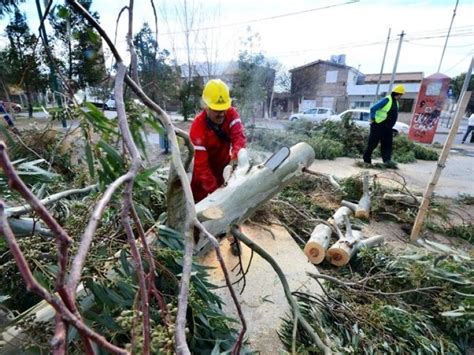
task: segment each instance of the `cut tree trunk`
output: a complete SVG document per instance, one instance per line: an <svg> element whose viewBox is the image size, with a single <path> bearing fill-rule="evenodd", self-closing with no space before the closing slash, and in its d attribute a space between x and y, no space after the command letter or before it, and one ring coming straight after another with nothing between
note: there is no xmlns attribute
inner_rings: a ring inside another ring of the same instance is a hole
<svg viewBox="0 0 474 355"><path fill-rule="evenodd" d="M321 223L316 225L312 233L310 238L306 244L304 250L304 252L308 258L309 261L314 264L320 264L324 259L326 255L326 251L329 246L330 240L332 233L332 229L326 224ZM350 208L343 206L334 213L332 217L328 219L328 223L334 224L338 227L344 225L344 215L350 216L353 212Z"/></svg>
<svg viewBox="0 0 474 355"><path fill-rule="evenodd" d="M328 249L327 254L327 260L332 264L336 266L343 266L347 264L350 260L353 255L359 250L364 247L372 247L382 243L385 237L378 235L366 239L362 239L363 235L357 231L353 231L353 238L349 239L341 239L335 243L332 247Z"/></svg>
<svg viewBox="0 0 474 355"><path fill-rule="evenodd" d="M368 219L369 218L370 210L370 206L369 181L369 177L367 172L364 172L363 179L363 194L360 200L359 201L357 208L355 212L355 217L360 218L364 218Z"/></svg>
<svg viewBox="0 0 474 355"><path fill-rule="evenodd" d="M241 223L254 213L261 205L273 197L296 177L302 175L302 169L311 165L315 156L314 150L307 143L298 143L289 149L289 155L278 165L274 165L274 161L255 166L251 166L248 161L247 152L243 150L239 151L238 166L228 181L226 186L218 189L196 205L196 210L198 217L204 211L213 207L222 210L224 217L217 219L202 221L206 229L212 234L217 236L227 233L231 225ZM201 237L196 246L195 253L200 254L206 252L210 246L206 238Z"/></svg>
<svg viewBox="0 0 474 355"><path fill-rule="evenodd" d="M421 202L421 198L411 195L399 193L385 193L382 198L386 201L395 202L410 205L417 205Z"/></svg>

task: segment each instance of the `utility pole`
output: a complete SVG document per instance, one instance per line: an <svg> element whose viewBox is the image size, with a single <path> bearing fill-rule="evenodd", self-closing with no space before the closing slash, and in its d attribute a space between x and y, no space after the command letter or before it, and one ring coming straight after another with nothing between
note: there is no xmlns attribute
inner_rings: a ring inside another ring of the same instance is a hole
<svg viewBox="0 0 474 355"><path fill-rule="evenodd" d="M389 41L390 40L391 28L389 28L388 33L386 44L385 48L379 76L376 89L375 95L374 102L377 101L378 97L381 80L383 73L384 65L386 57Z"/></svg>
<svg viewBox="0 0 474 355"><path fill-rule="evenodd" d="M390 81L389 86L387 92L387 94L390 94L391 91L393 86L394 81L398 63L400 53L404 35L406 34L404 32L403 29L400 35L399 45L398 48L394 65Z"/></svg>
<svg viewBox="0 0 474 355"><path fill-rule="evenodd" d="M45 29L44 22L41 22L43 17L40 0L36 0L36 3L39 19L41 23L40 26L40 36L42 40L44 46L49 59L50 79L50 84L53 90L53 94L55 98L58 107L62 106L61 105L61 100L58 94L58 84L53 61L54 60L50 49L47 34ZM61 121L64 128L68 127L66 121L64 118Z"/></svg>
<svg viewBox="0 0 474 355"><path fill-rule="evenodd" d="M472 93L467 91L473 69L474 61L474 57L472 57L470 65L466 75L464 83L460 93L460 97L458 103L453 123L450 130L446 141L439 158L436 168L431 177L430 181L426 187L414 224L411 233L410 240L413 242L418 239L429 206L430 200L445 164L452 145L456 136L461 120Z"/></svg>
<svg viewBox="0 0 474 355"><path fill-rule="evenodd" d="M456 3L453 13L451 21L448 32L446 38L446 40L443 49L440 61L437 72L440 72L441 67L445 52L450 34L454 19L456 15L457 5L458 7L459 0L457 0Z"/></svg>

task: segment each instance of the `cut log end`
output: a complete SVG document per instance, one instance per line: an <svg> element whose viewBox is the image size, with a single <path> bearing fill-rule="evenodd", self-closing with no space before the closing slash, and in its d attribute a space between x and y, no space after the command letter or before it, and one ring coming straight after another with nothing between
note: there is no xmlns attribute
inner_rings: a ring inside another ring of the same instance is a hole
<svg viewBox="0 0 474 355"><path fill-rule="evenodd" d="M224 217L224 213L220 208L216 207L209 207L204 210L199 212L197 216L199 220L199 221L204 222L202 221L216 220L220 219Z"/></svg>
<svg viewBox="0 0 474 355"><path fill-rule="evenodd" d="M365 210L357 210L355 213L355 217L358 218L370 219L369 218L369 212Z"/></svg>
<svg viewBox="0 0 474 355"><path fill-rule="evenodd" d="M320 244L313 242L309 241L306 245L304 249L304 252L310 262L314 264L319 264L324 260L326 252L325 248Z"/></svg>
<svg viewBox="0 0 474 355"><path fill-rule="evenodd" d="M342 266L346 265L349 261L351 256L347 251L341 248L337 248L331 247L327 252L327 254L326 259L333 265L338 266Z"/></svg>

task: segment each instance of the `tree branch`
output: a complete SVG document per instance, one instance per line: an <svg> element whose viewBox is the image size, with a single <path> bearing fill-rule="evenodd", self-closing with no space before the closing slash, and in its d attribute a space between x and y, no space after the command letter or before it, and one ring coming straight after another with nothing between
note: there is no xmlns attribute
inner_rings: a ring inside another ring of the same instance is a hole
<svg viewBox="0 0 474 355"><path fill-rule="evenodd" d="M291 293L290 288L283 271L273 258L263 249L250 239L240 232L237 226L232 226L231 232L233 236L241 241L258 254L270 264L277 274L284 290L285 295L289 304L293 310L299 322L308 333L316 346L326 354L331 354L331 349L325 344L323 342L320 337L316 334L311 326L302 315L296 302ZM325 334L323 330L319 328L319 333ZM328 341L327 336L326 337L326 341Z"/></svg>

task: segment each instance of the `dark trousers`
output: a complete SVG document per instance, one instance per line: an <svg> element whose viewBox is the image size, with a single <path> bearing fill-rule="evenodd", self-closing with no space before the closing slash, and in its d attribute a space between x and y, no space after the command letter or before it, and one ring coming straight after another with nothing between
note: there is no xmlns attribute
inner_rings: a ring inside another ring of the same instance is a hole
<svg viewBox="0 0 474 355"><path fill-rule="evenodd" d="M387 126L383 124L371 123L370 130L367 147L364 153L363 158L364 162L371 163L371 157L374 150L380 141L381 147L381 151L383 162L387 162L391 160L392 149L393 135L392 128Z"/></svg>
<svg viewBox="0 0 474 355"><path fill-rule="evenodd" d="M469 133L474 130L474 126L470 125L467 128L466 132L462 140L462 142L465 142L467 137L468 137Z"/></svg>

